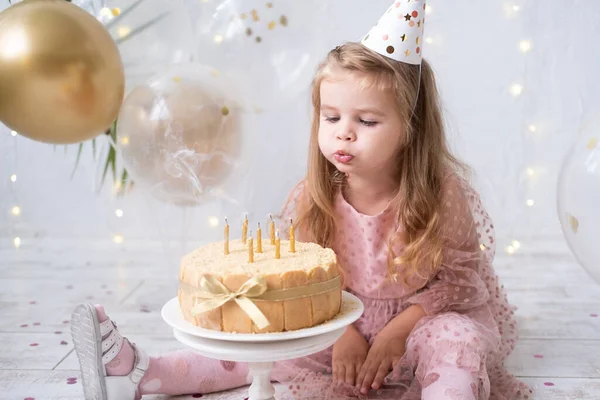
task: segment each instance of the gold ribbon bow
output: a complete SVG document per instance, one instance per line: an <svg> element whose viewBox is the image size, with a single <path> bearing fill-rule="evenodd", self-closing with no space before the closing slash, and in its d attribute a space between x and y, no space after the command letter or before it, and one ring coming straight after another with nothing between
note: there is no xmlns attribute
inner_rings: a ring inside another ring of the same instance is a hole
<svg viewBox="0 0 600 400"><path fill-rule="evenodd" d="M247 281L236 291L232 292L213 276L206 275L201 278L199 289L201 290L194 291L194 295L202 300L192 308L191 312L194 316L220 307L233 299L251 319L259 329L263 329L270 325L269 321L257 306L249 299L260 296L266 292L267 286L265 278L261 276L257 276Z"/></svg>

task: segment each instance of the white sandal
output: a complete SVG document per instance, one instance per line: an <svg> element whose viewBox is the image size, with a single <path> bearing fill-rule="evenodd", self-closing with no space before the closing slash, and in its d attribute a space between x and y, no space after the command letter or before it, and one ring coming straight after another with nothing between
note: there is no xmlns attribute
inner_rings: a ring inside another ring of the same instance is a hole
<svg viewBox="0 0 600 400"><path fill-rule="evenodd" d="M72 313L71 322L71 332L75 350L80 364L85 400L130 400L140 398L138 386L148 367L149 361L147 354L136 346L128 341L134 350L135 357L133 370L126 376L106 376L106 365L116 357L126 339L122 337L116 328L116 324L109 319L99 324L96 310L93 305L87 303L78 305Z"/></svg>

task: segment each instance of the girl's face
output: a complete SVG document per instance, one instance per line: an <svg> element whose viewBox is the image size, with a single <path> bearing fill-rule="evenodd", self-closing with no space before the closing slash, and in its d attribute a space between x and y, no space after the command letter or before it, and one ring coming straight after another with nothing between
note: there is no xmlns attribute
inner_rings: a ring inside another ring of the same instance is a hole
<svg viewBox="0 0 600 400"><path fill-rule="evenodd" d="M340 172L365 178L377 178L384 174L389 176L396 173L397 153L405 136L404 127L396 106L396 101L391 90L382 91L373 85L360 85L369 77L360 73L352 73L339 71L334 78L323 80L320 87L321 106L318 139L320 151Z"/></svg>

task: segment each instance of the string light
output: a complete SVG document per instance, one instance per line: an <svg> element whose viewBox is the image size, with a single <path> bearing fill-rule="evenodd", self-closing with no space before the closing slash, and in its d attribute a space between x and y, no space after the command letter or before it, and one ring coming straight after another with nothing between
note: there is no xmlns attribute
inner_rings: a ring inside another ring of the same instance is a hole
<svg viewBox="0 0 600 400"><path fill-rule="evenodd" d="M537 127L534 125L529 125L528 130L529 128L530 132L535 132L537 131Z"/></svg>
<svg viewBox="0 0 600 400"><path fill-rule="evenodd" d="M513 240L512 243L512 247L515 249L519 249L521 246L520 242L516 240Z"/></svg>
<svg viewBox="0 0 600 400"><path fill-rule="evenodd" d="M100 10L100 15L107 18L112 18L113 16L113 14L110 8L105 7Z"/></svg>
<svg viewBox="0 0 600 400"><path fill-rule="evenodd" d="M426 37L425 39L426 43L430 43L429 44L433 43L433 38L431 37Z"/></svg>
<svg viewBox="0 0 600 400"><path fill-rule="evenodd" d="M115 215L120 218L123 217L123 210L121 209L116 209L115 211Z"/></svg>
<svg viewBox="0 0 600 400"><path fill-rule="evenodd" d="M12 182L16 182L17 181L17 177L16 174L12 174L10 177L10 179Z"/></svg>
<svg viewBox="0 0 600 400"><path fill-rule="evenodd" d="M515 248L512 246L507 246L506 248L506 252L511 255L515 253Z"/></svg>
<svg viewBox="0 0 600 400"><path fill-rule="evenodd" d="M533 177L535 174L535 170L532 168L527 168L527 170L526 171L528 176Z"/></svg>
<svg viewBox="0 0 600 400"><path fill-rule="evenodd" d="M118 244L122 244L124 240L124 237L122 235L118 234L117 234L113 236L113 239L114 243Z"/></svg>
<svg viewBox="0 0 600 400"><path fill-rule="evenodd" d="M217 217L213 216L211 218L210 216L208 221L210 226L213 227L217 227L219 224L219 219Z"/></svg>
<svg viewBox="0 0 600 400"><path fill-rule="evenodd" d="M534 206L535 202L533 199L528 199L526 202L527 206L532 207Z"/></svg>
<svg viewBox="0 0 600 400"><path fill-rule="evenodd" d="M522 52L525 53L529 52L531 50L532 46L531 42L528 40L523 40L519 42L519 47Z"/></svg>
<svg viewBox="0 0 600 400"><path fill-rule="evenodd" d="M218 44L222 43L224 38L223 37L223 36L218 34L214 36L214 41L217 45Z"/></svg>
<svg viewBox="0 0 600 400"><path fill-rule="evenodd" d="M131 28L128 26L122 26L118 28L117 33L118 35L121 39L127 36L131 33Z"/></svg>
<svg viewBox="0 0 600 400"><path fill-rule="evenodd" d="M19 206L16 206L12 207L11 211L14 216L19 216L21 213L21 208Z"/></svg>
<svg viewBox="0 0 600 400"><path fill-rule="evenodd" d="M16 131L12 130L11 133L12 136L15 137L16 137L18 133Z"/></svg>
<svg viewBox="0 0 600 400"><path fill-rule="evenodd" d="M518 12L520 10L520 6L518 5L513 5L512 9L514 10L512 11Z"/></svg>
<svg viewBox="0 0 600 400"><path fill-rule="evenodd" d="M425 9L426 13L426 14L430 14L432 11L432 7L428 4L427 4Z"/></svg>
<svg viewBox="0 0 600 400"><path fill-rule="evenodd" d="M13 241L15 248L18 249L21 245L22 243L20 237L15 237Z"/></svg>
<svg viewBox="0 0 600 400"><path fill-rule="evenodd" d="M519 84L514 84L510 86L510 93L515 97L520 95L523 91L523 86Z"/></svg>

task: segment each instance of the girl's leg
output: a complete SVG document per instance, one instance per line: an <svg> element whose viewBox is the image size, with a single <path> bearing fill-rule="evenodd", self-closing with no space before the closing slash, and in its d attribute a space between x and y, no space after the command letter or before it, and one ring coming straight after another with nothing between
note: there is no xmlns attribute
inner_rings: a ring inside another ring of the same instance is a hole
<svg viewBox="0 0 600 400"><path fill-rule="evenodd" d="M439 366L428 372L422 383L422 400L478 400L478 380L468 371L455 366Z"/></svg>
<svg viewBox="0 0 600 400"><path fill-rule="evenodd" d="M172 395L202 393L225 390L249 384L247 365L205 358L191 351L179 351L156 357L148 358L143 351L121 336L114 323L110 320L101 306L92 306L88 304L82 304L75 309L72 319L72 333L76 352L80 362L85 397L104 400L112 400L115 393L120 394L119 398L138 398L143 394L167 394Z"/></svg>

